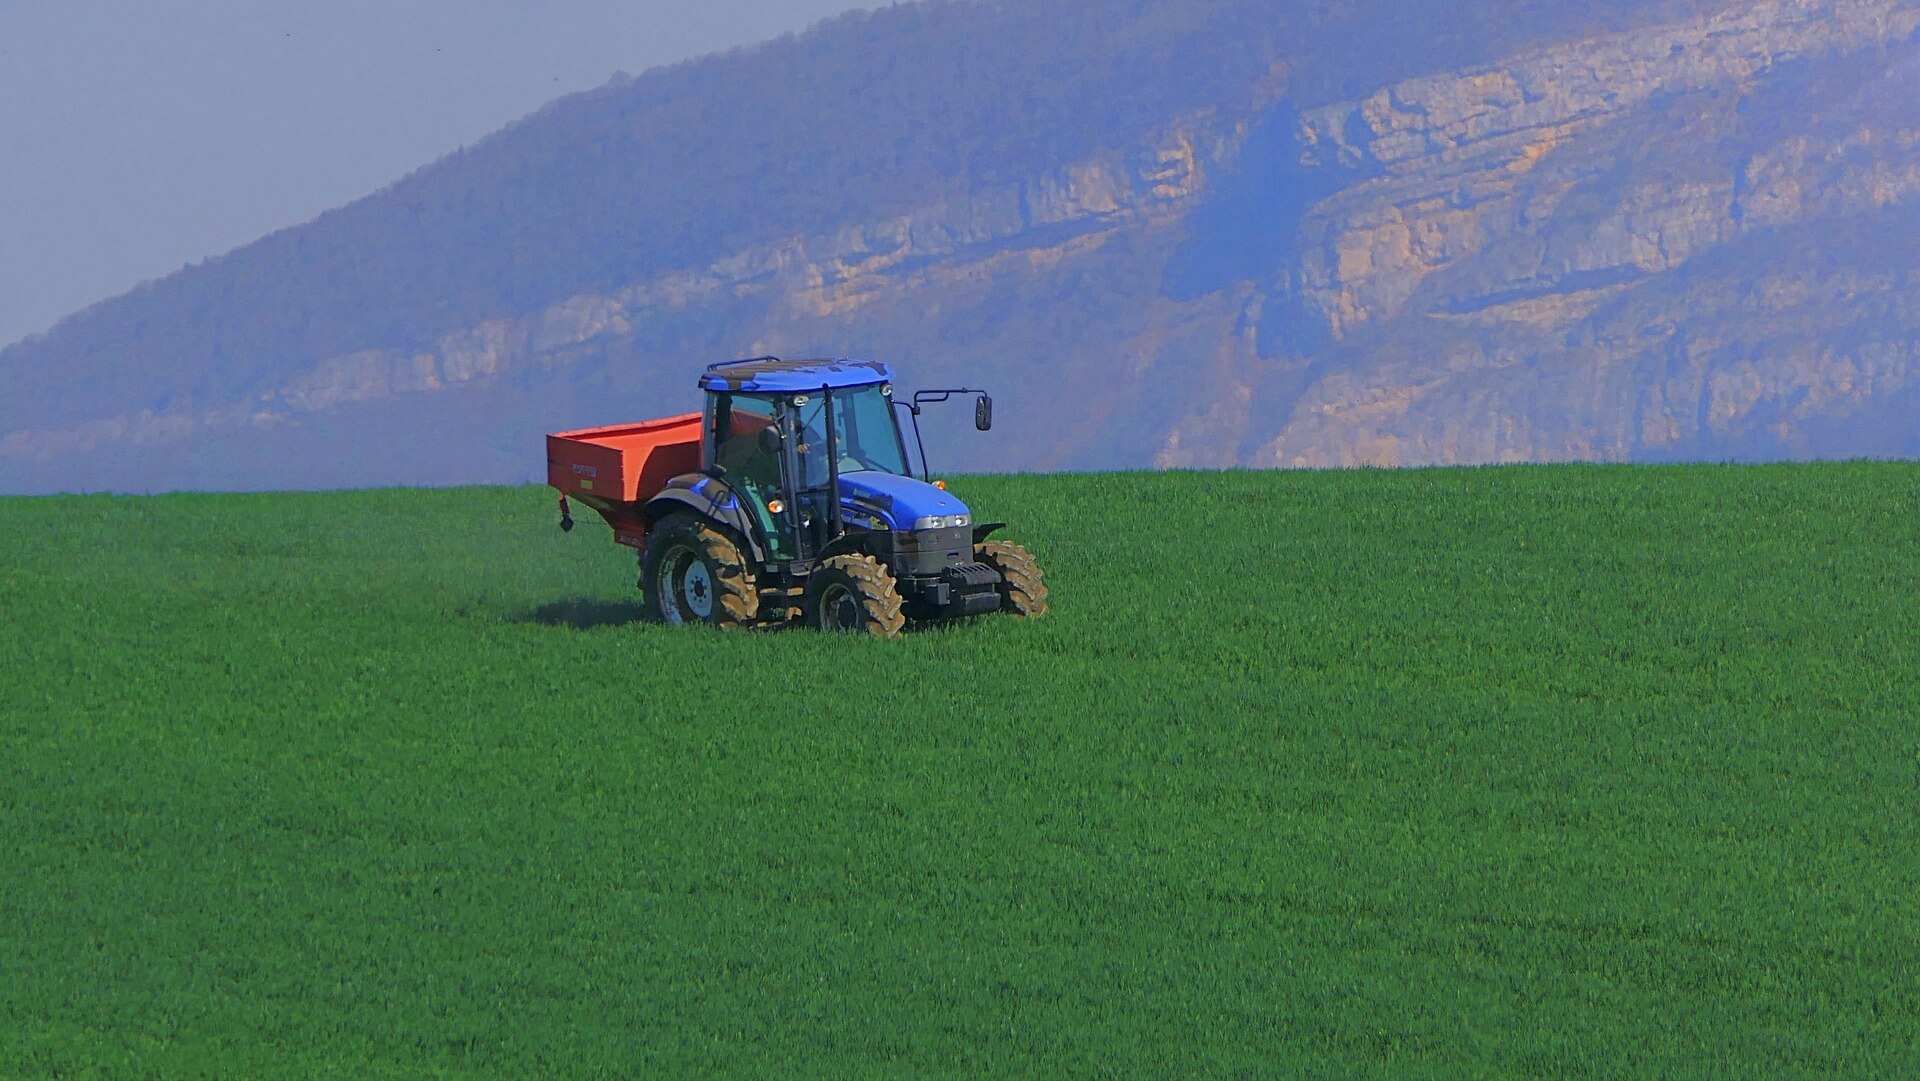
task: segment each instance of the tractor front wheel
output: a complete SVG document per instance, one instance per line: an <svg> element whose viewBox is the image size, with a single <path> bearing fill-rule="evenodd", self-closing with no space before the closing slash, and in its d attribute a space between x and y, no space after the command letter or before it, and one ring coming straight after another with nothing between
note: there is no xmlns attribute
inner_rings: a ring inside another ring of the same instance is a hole
<svg viewBox="0 0 1920 1081"><path fill-rule="evenodd" d="M901 633L905 624L901 599L892 576L878 560L866 555L842 555L828 558L809 576L804 609L808 624L822 631L844 633L863 633L881 637L895 637Z"/></svg>
<svg viewBox="0 0 1920 1081"><path fill-rule="evenodd" d="M650 534L641 561L640 581L646 614L668 624L706 623L724 627L750 626L759 607L755 579L749 562L733 539L692 513L676 513L663 520Z"/></svg>
<svg viewBox="0 0 1920 1081"><path fill-rule="evenodd" d="M1022 545L1007 542L989 541L974 546L976 560L993 568L1001 577L1002 612L1021 618L1038 618L1048 613L1048 590L1037 561Z"/></svg>

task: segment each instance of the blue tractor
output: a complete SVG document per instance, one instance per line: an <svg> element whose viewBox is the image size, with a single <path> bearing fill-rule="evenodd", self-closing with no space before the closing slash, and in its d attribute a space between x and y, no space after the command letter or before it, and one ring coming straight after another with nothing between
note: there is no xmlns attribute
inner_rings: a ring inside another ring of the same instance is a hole
<svg viewBox="0 0 1920 1081"><path fill-rule="evenodd" d="M827 631L897 636L909 620L930 622L998 613L1031 619L1047 614L1047 590L1038 564L1022 545L988 539L1002 524L976 522L971 509L929 476L917 420L924 406L962 396L975 398L975 427L984 432L992 425L992 400L983 392L966 388L920 391L908 402L896 399L891 370L883 363L843 360L792 361L763 357L711 365L701 375L705 412L634 427L559 434L549 441L550 476L563 493L590 504L612 523L618 540L642 549L640 584L649 613L669 624L702 622L722 626L773 626L800 622ZM582 471L600 475L590 452L643 444L656 452L650 462L627 466L624 492L582 490ZM692 441L697 423L700 468L649 481L642 473L663 474L661 444L672 437ZM911 418L921 469L916 476L900 420L903 411Z"/></svg>

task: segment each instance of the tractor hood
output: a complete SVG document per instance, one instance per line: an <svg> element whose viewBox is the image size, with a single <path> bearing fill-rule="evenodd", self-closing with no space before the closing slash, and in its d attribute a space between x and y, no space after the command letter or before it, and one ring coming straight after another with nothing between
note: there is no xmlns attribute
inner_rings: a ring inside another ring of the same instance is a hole
<svg viewBox="0 0 1920 1081"><path fill-rule="evenodd" d="M949 517L970 514L969 508L954 496L923 481L880 471L861 470L840 474L841 502L849 524L897 530L912 530L917 520L932 516Z"/></svg>

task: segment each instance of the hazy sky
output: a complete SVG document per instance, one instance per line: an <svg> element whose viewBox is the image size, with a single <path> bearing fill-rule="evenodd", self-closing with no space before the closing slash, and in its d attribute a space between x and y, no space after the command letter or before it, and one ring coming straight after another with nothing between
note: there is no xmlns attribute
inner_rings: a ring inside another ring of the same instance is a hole
<svg viewBox="0 0 1920 1081"><path fill-rule="evenodd" d="M880 5L881 0L552 0L538 4L490 0L0 0L0 345L41 330L79 308L370 192L567 92L599 85L618 69L636 74L652 66L777 36L841 11Z"/></svg>

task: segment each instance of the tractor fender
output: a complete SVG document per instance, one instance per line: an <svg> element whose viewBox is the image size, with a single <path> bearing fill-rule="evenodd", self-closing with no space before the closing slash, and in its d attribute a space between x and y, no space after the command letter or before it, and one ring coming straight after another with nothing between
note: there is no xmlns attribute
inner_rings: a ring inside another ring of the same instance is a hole
<svg viewBox="0 0 1920 1081"><path fill-rule="evenodd" d="M978 544L984 541L995 532L1005 527L1007 523L985 523L973 527L973 543Z"/></svg>
<svg viewBox="0 0 1920 1081"><path fill-rule="evenodd" d="M884 559L885 553L880 540L888 535L884 532L860 530L848 533L830 542L822 548L816 559L822 561L840 555L856 554L861 555L869 555Z"/></svg>
<svg viewBox="0 0 1920 1081"><path fill-rule="evenodd" d="M736 535L745 545L756 564L765 564L766 553L758 537L753 519L737 495L719 479L700 474L691 474L669 480L667 488L644 504L642 514L649 529L669 514L682 510L689 510Z"/></svg>

